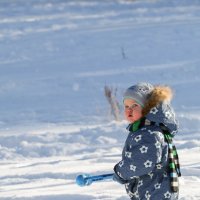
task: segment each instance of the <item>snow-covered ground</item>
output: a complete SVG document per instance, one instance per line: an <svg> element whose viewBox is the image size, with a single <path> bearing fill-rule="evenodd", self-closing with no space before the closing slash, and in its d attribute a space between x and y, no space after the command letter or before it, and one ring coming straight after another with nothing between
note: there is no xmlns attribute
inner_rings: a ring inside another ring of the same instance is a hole
<svg viewBox="0 0 200 200"><path fill-rule="evenodd" d="M125 121L115 122L109 114L109 106L104 96L104 86L108 85L117 88L117 95L120 102L124 90L129 86L140 81L147 81L153 84L168 84L174 89L175 97L172 103L180 123L180 130L175 142L179 153L182 169L180 200L200 200L199 188L200 184L200 92L199 88L200 78L200 0L70 0L0 0L0 6L0 172L0 200L79 200L123 200L128 199L123 186L111 181L97 183L87 187L78 187L75 183L76 176L81 173L99 174L112 172L113 166L119 161L122 148L127 135L125 128L127 124Z"/></svg>

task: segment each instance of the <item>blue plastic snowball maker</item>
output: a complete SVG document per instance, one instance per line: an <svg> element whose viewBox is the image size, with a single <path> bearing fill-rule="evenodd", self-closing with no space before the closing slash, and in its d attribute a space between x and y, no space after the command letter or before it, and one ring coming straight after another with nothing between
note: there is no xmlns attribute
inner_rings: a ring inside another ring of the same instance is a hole
<svg viewBox="0 0 200 200"><path fill-rule="evenodd" d="M76 181L77 185L82 186L88 186L92 184L92 182L104 180L112 180L113 178L113 174L105 174L94 176L93 176L86 174L81 174L83 175L79 175L76 177Z"/></svg>
<svg viewBox="0 0 200 200"><path fill-rule="evenodd" d="M76 177L76 181L77 185L82 186L87 186L93 183L92 182L90 179L87 178L91 177L87 174L81 174L83 175L79 175Z"/></svg>

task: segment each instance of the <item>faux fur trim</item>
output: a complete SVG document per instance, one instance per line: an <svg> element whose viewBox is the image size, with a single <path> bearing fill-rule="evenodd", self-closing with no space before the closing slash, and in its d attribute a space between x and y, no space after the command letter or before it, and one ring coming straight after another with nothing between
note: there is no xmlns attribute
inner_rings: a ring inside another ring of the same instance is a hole
<svg viewBox="0 0 200 200"><path fill-rule="evenodd" d="M143 112L143 116L147 115L151 109L152 108L159 104L160 103L164 101L166 101L170 102L173 96L173 93L170 87L166 86L155 86L153 90L149 99L144 106Z"/></svg>

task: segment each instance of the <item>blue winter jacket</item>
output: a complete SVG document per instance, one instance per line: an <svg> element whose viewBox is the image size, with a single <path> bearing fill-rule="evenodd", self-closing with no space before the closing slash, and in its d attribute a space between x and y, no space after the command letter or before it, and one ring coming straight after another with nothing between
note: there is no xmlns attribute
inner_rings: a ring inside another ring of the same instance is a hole
<svg viewBox="0 0 200 200"><path fill-rule="evenodd" d="M148 120L156 123L149 125L145 124L136 131L129 130L129 134L126 140L122 154L122 159L114 168L115 173L114 178L120 182L125 184L126 191L132 200L178 200L178 194L171 191L170 184L170 179L168 171L168 145L165 140L163 133L160 127L160 124L164 125L173 136L177 132L178 124L173 110L169 104L165 103L162 103L151 109L149 113L144 117Z"/></svg>

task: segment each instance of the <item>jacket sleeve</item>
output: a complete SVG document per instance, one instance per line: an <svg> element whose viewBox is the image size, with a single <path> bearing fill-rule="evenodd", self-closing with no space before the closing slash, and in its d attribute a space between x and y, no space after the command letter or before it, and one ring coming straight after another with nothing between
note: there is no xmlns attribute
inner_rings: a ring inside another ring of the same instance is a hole
<svg viewBox="0 0 200 200"><path fill-rule="evenodd" d="M115 165L114 170L117 175L124 180L130 180L143 175L148 174L152 171L156 164L160 162L161 160L161 154L162 150L161 147L161 143L154 133L150 131L145 131L144 133L131 136L127 139L131 141L126 142L123 153L122 154L122 159L119 163Z"/></svg>

